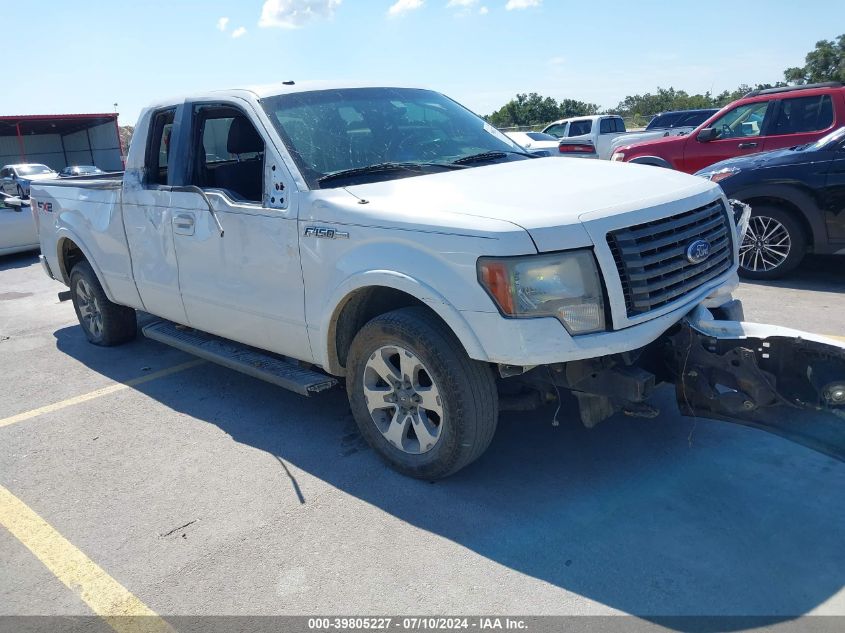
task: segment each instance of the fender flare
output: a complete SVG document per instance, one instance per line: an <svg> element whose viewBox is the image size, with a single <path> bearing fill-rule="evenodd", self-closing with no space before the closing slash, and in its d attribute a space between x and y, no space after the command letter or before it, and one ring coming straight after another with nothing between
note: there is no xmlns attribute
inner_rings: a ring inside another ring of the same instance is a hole
<svg viewBox="0 0 845 633"><path fill-rule="evenodd" d="M86 260L91 266L107 297L110 301L114 301L114 298L102 272L102 271L92 256L90 250L81 238L67 227L60 227L56 232L56 239L57 257L59 265L59 271L65 283L70 286L70 271L65 270L62 252L64 241L68 240L75 244L82 252Z"/></svg>
<svg viewBox="0 0 845 633"><path fill-rule="evenodd" d="M638 156L626 162L634 164L651 165L671 169L675 169L670 163L661 157L653 156Z"/></svg>
<svg viewBox="0 0 845 633"><path fill-rule="evenodd" d="M312 341L312 347L318 349L317 360L320 365L332 374L341 375L343 370L333 352L330 337L334 331L334 324L346 303L355 292L364 288L377 287L389 288L403 292L421 301L435 312L446 324L461 343L469 356L474 359L481 360L487 359L487 355L475 333L459 311L439 293L430 286L406 274L387 270L360 271L351 275L339 284L324 303L318 336L318 341Z"/></svg>

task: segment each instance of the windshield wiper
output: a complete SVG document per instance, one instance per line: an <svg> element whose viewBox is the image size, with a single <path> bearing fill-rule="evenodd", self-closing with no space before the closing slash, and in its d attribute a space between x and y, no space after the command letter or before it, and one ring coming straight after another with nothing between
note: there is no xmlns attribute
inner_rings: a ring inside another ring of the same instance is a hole
<svg viewBox="0 0 845 633"><path fill-rule="evenodd" d="M452 163L420 162L384 162L371 165L348 169L330 173L318 178L317 182L321 184L335 180L356 177L356 176L383 173L387 173L397 171L422 171L422 168L439 168L449 170L459 169L464 166Z"/></svg>
<svg viewBox="0 0 845 633"><path fill-rule="evenodd" d="M496 160L503 158L510 154L523 156L531 158L536 158L538 157L530 153L508 150L496 150L492 151L487 151L476 154L466 156L452 161L452 165L457 165Z"/></svg>

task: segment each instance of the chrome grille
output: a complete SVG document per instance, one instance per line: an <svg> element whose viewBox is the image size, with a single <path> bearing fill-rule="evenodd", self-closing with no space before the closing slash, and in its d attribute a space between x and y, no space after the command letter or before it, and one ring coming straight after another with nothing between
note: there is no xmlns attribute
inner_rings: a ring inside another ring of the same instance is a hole
<svg viewBox="0 0 845 633"><path fill-rule="evenodd" d="M727 271L732 263L733 253L730 226L723 203L717 201L708 205L669 217L610 232L606 236L621 279L628 317L637 316L668 304ZM710 254L704 262L691 263L686 256L687 247L698 238L710 242Z"/></svg>

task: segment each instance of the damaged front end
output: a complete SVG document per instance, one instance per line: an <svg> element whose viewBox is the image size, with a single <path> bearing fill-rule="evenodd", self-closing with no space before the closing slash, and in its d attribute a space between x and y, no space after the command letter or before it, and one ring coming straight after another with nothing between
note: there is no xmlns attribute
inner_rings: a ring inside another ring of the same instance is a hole
<svg viewBox="0 0 845 633"><path fill-rule="evenodd" d="M648 403L655 388L661 381L674 384L679 410L684 415L717 419L742 424L771 432L845 462L845 344L816 335L775 326L718 319L706 308L701 305L647 348L623 354L536 368L519 377L549 399L549 386L557 393L566 389L577 399L582 422L589 428L618 412L637 417L655 417L660 412ZM716 310L721 317L741 316L741 306L734 313ZM509 409L505 398L502 409Z"/></svg>
<svg viewBox="0 0 845 633"><path fill-rule="evenodd" d="M706 309L699 307L663 340L665 365L675 386L679 408L684 415L713 418L742 424L774 433L845 462L845 345L831 339L790 329L761 324L715 320Z"/></svg>

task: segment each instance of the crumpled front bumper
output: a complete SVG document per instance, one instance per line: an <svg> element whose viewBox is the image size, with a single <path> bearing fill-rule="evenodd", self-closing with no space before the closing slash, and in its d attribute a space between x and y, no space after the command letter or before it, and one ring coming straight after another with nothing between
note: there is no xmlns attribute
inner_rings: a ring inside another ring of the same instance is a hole
<svg viewBox="0 0 845 633"><path fill-rule="evenodd" d="M724 420L766 430L845 462L845 343L819 335L772 325L716 319L710 311L700 305L662 340L665 364L670 380L674 383L679 407L683 414Z"/></svg>

